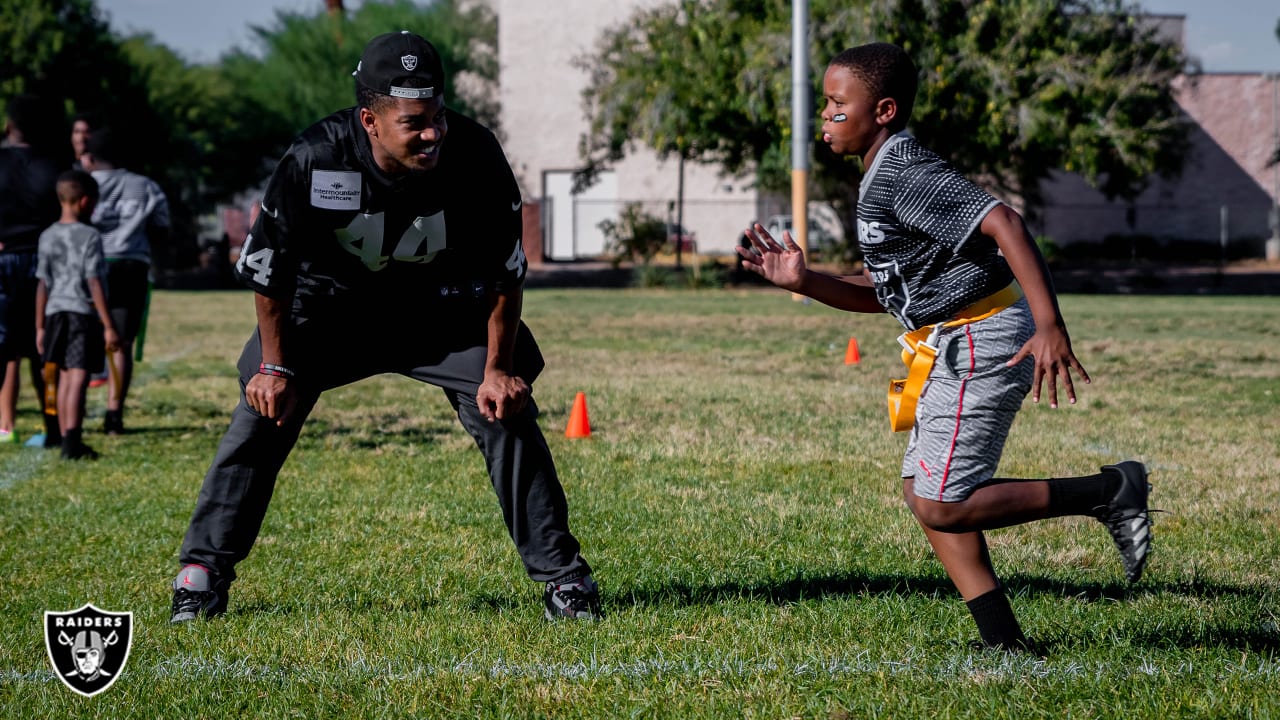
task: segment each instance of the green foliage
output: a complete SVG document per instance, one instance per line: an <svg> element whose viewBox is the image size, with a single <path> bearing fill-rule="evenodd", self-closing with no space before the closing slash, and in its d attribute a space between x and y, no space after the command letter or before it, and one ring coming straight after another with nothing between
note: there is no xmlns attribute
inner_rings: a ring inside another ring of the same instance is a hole
<svg viewBox="0 0 1280 720"><path fill-rule="evenodd" d="M871 17L877 27L884 28L883 39L904 45L921 69L921 83L911 129L923 141L967 171L1011 195L1021 195L1033 209L1039 203L1039 181L1055 169L1077 172L1109 198L1131 199L1143 190L1153 175L1178 173L1186 148L1187 128L1172 91L1173 80L1191 65L1179 47L1158 37L1154 26L1135 17L1140 10L1119 0L980 0L903 0L873 3Z"/></svg>
<svg viewBox="0 0 1280 720"><path fill-rule="evenodd" d="M494 128L497 119L496 102L484 90L484 83L496 81L496 18L486 5L465 3L460 0L442 0L421 4L406 0L371 1L362 3L349 17L335 17L322 10L309 14L279 10L274 25L253 28L257 46L253 51L238 48L222 59L225 77L266 122L281 148L297 133L324 116L355 104L353 71L368 40L376 35L401 29L415 31L431 41L439 51L448 77L448 104ZM458 82L468 74L480 79L479 83Z"/></svg>
<svg viewBox="0 0 1280 720"><path fill-rule="evenodd" d="M1051 237L1044 235L1039 235L1033 238L1040 253L1045 260L1050 263L1054 262L1060 258L1061 254L1061 249Z"/></svg>
<svg viewBox="0 0 1280 720"><path fill-rule="evenodd" d="M0 0L0 100L6 101L17 94L31 94L64 104L63 111L104 107L113 103L132 105L146 116L145 90L125 58L92 0ZM50 117L43 134L32 144L44 144L70 162L69 129L64 117Z"/></svg>
<svg viewBox="0 0 1280 720"><path fill-rule="evenodd" d="M642 265L648 266L655 255L662 250L667 242L667 226L664 221L643 211L640 203L629 203L622 210L617 221L610 219L602 221L598 226L606 240L606 252L610 254L615 267L626 261L638 262Z"/></svg>
<svg viewBox="0 0 1280 720"><path fill-rule="evenodd" d="M1137 10L1116 0L868 0L860 3L812 0L809 48L815 99L822 97L821 80L828 60L843 48L880 39L904 45L921 69L921 82L911 131L970 174L1008 194L1019 194L1036 204L1039 180L1057 168L1078 172L1110 197L1131 198L1142 190L1152 173L1177 173L1185 147L1185 131L1171 90L1172 79L1188 65L1187 58L1133 18ZM781 0L685 0L637 13L604 34L594 51L579 63L591 73L583 99L591 124L580 150L588 167L583 178L621 157L634 143L723 167L729 173L752 169L761 189L779 191L789 185L790 134L790 4ZM850 230L859 163L831 155L815 130L815 165L810 196L830 201Z"/></svg>

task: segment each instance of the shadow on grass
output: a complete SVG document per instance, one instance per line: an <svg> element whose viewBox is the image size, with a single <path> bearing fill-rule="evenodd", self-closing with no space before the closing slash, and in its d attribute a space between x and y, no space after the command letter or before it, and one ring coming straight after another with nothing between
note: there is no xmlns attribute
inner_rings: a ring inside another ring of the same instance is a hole
<svg viewBox="0 0 1280 720"><path fill-rule="evenodd" d="M370 450L389 445L430 445L453 432L454 427L446 424L433 424L428 426L394 427L399 418L386 418L381 426L357 426L346 424L336 424L321 420L308 420L297 443L299 447L336 444L347 445L353 448Z"/></svg>
<svg viewBox="0 0 1280 720"><path fill-rule="evenodd" d="M949 579L888 574L862 574L855 572L836 572L823 575L800 576L786 579L698 584L675 582L624 590L606 597L606 606L702 606L737 601L761 601L779 605L832 597L859 596L914 596L959 601L958 594ZM1194 598L1237 598L1253 601L1261 612L1272 601L1269 589L1205 581L1183 582L1151 582L1140 584L1067 582L1015 574L1004 582L1009 594L1014 598L1044 595L1090 601L1118 601L1173 594ZM1135 644L1154 647L1224 647L1267 652L1280 650L1280 630L1273 621L1214 623L1195 618L1172 622L1166 618L1131 635ZM1066 638L1043 638L1038 641L1046 648L1064 642Z"/></svg>
<svg viewBox="0 0 1280 720"><path fill-rule="evenodd" d="M959 601L954 587L946 579L895 575L865 575L849 572L772 581L715 583L702 585L680 582L618 590L605 593L605 608L707 606L738 601L761 601L779 605L838 596L915 596L948 601ZM1171 619L1167 616L1158 622L1124 633L1131 645L1158 648L1225 648L1272 653L1280 650L1280 630L1273 623L1210 622L1194 617ZM1107 583L1068 583L1018 575L1005 584L1017 603L1017 597L1048 595L1096 601L1111 601L1168 594L1192 597L1237 597L1257 601L1260 611L1270 598L1266 589L1199 581L1192 583L1152 583L1135 586ZM439 599L426 597L411 599L389 592L366 591L353 596L312 598L304 602L282 596L279 602L252 601L242 604L232 601L230 615L313 615L324 612L393 614L429 612L442 605ZM467 593L461 604L469 612L480 614L515 612L537 607L535 595L487 592L482 590ZM1079 637L1044 627L1035 639L1038 651L1048 653L1056 646L1077 644Z"/></svg>

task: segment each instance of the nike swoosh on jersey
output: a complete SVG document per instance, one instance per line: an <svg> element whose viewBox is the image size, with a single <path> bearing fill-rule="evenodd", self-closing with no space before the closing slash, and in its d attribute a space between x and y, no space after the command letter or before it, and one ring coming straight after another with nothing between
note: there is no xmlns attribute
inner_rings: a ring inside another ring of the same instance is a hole
<svg viewBox="0 0 1280 720"><path fill-rule="evenodd" d="M520 209L522 205L522 200L518 200L513 202L511 206L512 211L516 211Z"/></svg>

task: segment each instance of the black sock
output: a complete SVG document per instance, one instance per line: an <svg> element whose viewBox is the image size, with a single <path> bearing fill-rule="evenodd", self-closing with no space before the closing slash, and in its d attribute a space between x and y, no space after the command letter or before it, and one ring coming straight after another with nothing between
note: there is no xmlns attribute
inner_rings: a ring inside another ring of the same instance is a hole
<svg viewBox="0 0 1280 720"><path fill-rule="evenodd" d="M1106 505L1119 489L1121 480L1119 473L1111 472L1104 472L1085 477L1048 479L1050 514L1054 516L1069 515L1080 515L1097 516L1096 508Z"/></svg>
<svg viewBox="0 0 1280 720"><path fill-rule="evenodd" d="M965 603L976 623L983 642L987 647L1009 650L1026 649L1029 645L1002 589L998 587Z"/></svg>

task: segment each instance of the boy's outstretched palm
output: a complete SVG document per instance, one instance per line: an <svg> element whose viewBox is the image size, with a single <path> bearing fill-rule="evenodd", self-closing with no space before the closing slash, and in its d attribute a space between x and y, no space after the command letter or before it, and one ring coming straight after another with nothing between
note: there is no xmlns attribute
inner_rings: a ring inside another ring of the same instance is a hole
<svg viewBox="0 0 1280 720"><path fill-rule="evenodd" d="M794 241L789 231L784 231L782 244L778 243L759 223L744 232L752 245L752 249L736 248L746 267L777 286L794 292L798 292L807 268L802 250Z"/></svg>

